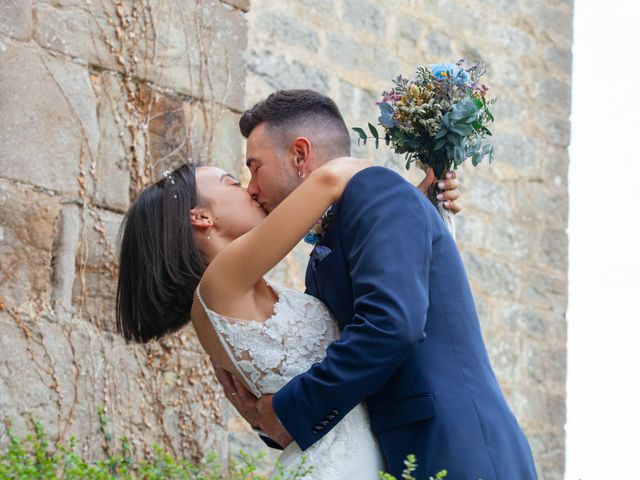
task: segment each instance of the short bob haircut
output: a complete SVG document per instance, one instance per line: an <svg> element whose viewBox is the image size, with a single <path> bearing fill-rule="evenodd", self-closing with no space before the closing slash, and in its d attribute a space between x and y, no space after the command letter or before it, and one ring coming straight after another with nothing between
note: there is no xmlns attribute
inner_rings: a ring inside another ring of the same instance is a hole
<svg viewBox="0 0 640 480"><path fill-rule="evenodd" d="M206 262L198 249L193 236L189 211L198 205L196 186L196 164L189 163L177 168L152 185L144 189L138 198L130 207L123 221L120 232L120 260L116 302L117 331L127 340L142 343L179 330L189 321L194 292L207 266Z"/></svg>

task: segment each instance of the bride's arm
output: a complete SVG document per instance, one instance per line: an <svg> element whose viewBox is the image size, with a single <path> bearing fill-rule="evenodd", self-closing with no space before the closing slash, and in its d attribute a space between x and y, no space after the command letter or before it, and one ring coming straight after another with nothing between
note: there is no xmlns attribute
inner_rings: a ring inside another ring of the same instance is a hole
<svg viewBox="0 0 640 480"><path fill-rule="evenodd" d="M330 205L340 198L347 183L358 172L372 164L367 161L346 157L328 162L317 169L264 219L260 224L225 247L212 261L203 275L203 284L209 294L216 298L244 295L253 289L257 281L289 253L323 214Z"/></svg>

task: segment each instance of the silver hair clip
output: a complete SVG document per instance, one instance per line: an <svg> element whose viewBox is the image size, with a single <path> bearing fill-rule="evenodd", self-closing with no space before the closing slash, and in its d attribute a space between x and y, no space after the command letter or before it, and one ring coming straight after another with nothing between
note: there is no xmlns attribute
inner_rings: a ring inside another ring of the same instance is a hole
<svg viewBox="0 0 640 480"><path fill-rule="evenodd" d="M171 171L169 170L164 170L162 173L162 175L166 178L164 179L169 179L172 185L175 185L175 182L171 174Z"/></svg>
<svg viewBox="0 0 640 480"><path fill-rule="evenodd" d="M171 183L171 185L175 185L175 182L171 174L170 170L164 170L162 173L162 174L166 180L167 178ZM175 192L173 196L176 200L178 197L176 193Z"/></svg>

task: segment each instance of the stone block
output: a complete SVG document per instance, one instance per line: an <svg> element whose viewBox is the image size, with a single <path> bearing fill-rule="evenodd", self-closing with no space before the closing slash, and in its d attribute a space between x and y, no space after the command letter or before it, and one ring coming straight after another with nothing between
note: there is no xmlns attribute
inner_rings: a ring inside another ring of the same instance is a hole
<svg viewBox="0 0 640 480"><path fill-rule="evenodd" d="M456 229L456 240L462 250L469 248L474 248L488 250L491 245L490 241L491 235L491 226L485 217L479 212L468 212L467 214L466 209L455 217ZM462 186L463 196L461 200L464 204L466 193Z"/></svg>
<svg viewBox="0 0 640 480"><path fill-rule="evenodd" d="M48 302L51 282L51 263L53 246L56 230L56 221L60 211L60 200L46 193L35 192L24 186L16 185L3 179L0 183L0 282L2 286L0 302L7 308L14 308L27 301L37 298Z"/></svg>
<svg viewBox="0 0 640 480"><path fill-rule="evenodd" d="M441 32L436 32L430 31L426 39L426 50L431 54L437 57L448 57L453 54L452 43L450 39L445 35Z"/></svg>
<svg viewBox="0 0 640 480"><path fill-rule="evenodd" d="M549 2L524 3L521 12L530 18L533 26L536 30L544 32L549 35L552 39L557 41L553 43L562 42L569 46L573 35L573 9L562 6L549 5Z"/></svg>
<svg viewBox="0 0 640 480"><path fill-rule="evenodd" d="M77 264L79 268L99 269L104 267L106 263L115 260L115 253L117 250L117 242L118 234L124 215L110 211L96 208L85 208L80 212L81 216L81 245L78 253Z"/></svg>
<svg viewBox="0 0 640 480"><path fill-rule="evenodd" d="M463 6L459 3L455 3L444 0L431 0L428 5L418 2L413 5L413 8L424 16L436 18L441 24L446 24L449 32L455 32L456 37L464 37L470 33L485 38L487 31L487 26L488 22L484 20L482 10L477 8L475 4ZM464 14L461 14L461 8L464 8Z"/></svg>
<svg viewBox="0 0 640 480"><path fill-rule="evenodd" d="M423 29L424 21L415 17L405 16L397 17L392 29L395 30L389 34L397 38L402 45L401 51L411 51L416 49L423 40ZM380 27L384 27L383 23ZM420 45L420 47L424 47L424 45Z"/></svg>
<svg viewBox="0 0 640 480"><path fill-rule="evenodd" d="M552 78L544 77L538 77L535 82L536 88L536 100L560 113L565 119L569 116L571 105L571 87L569 83Z"/></svg>
<svg viewBox="0 0 640 480"><path fill-rule="evenodd" d="M335 0L298 0L297 2L305 12L312 13L325 20L336 17L336 11L338 2Z"/></svg>
<svg viewBox="0 0 640 480"><path fill-rule="evenodd" d="M135 4L120 7L93 0L88 4L83 0L46 0L36 6L36 40L44 47L79 59L84 62L124 73L185 94L222 102L235 109L241 109L243 103L245 63L241 53L246 45L246 21L242 12L218 1L201 4L194 0L177 3L168 2L154 5L149 13Z"/></svg>
<svg viewBox="0 0 640 480"><path fill-rule="evenodd" d="M497 54L502 49L496 49L496 52L490 51L485 58L487 73L483 80L487 84L491 86L490 95L502 97L503 91L506 95L515 96L525 99L529 97L527 88L528 84L528 71L515 61L508 55ZM498 122L500 122L500 117L496 117Z"/></svg>
<svg viewBox="0 0 640 480"><path fill-rule="evenodd" d="M520 384L522 380L522 374L519 363L520 352L517 344L512 338L509 342L503 338L493 337L497 332L489 332L485 331L484 335L493 339L486 341L486 346L491 363L500 385L516 386Z"/></svg>
<svg viewBox="0 0 640 480"><path fill-rule="evenodd" d="M507 92L503 93L501 92L497 101L493 108L493 114L497 120L496 125L519 125L524 123L528 115L527 108L521 99ZM491 94L496 93L490 91Z"/></svg>
<svg viewBox="0 0 640 480"><path fill-rule="evenodd" d="M568 81L570 79L572 70L572 53L570 48L559 48L555 46L551 46L546 49L545 54L545 59L552 68L557 73L563 74Z"/></svg>
<svg viewBox="0 0 640 480"><path fill-rule="evenodd" d="M521 57L530 54L535 44L535 40L526 32L518 28L497 23L490 22L488 35L491 42L495 42L501 49L509 52L516 57Z"/></svg>
<svg viewBox="0 0 640 480"><path fill-rule="evenodd" d="M379 97L379 92L367 89L363 89L348 82L339 80L339 96L335 99L347 124L348 128L359 126L366 127L367 121L377 125L377 118L379 115L379 108L375 104Z"/></svg>
<svg viewBox="0 0 640 480"><path fill-rule="evenodd" d="M566 310L567 296L566 272L562 272L562 276L558 277L535 273L529 273L523 276L524 280L522 300L531 304L547 310L553 310L559 312L563 312Z"/></svg>
<svg viewBox="0 0 640 480"><path fill-rule="evenodd" d="M135 125L135 120L127 110L125 104L128 95L121 77L111 72L104 72L92 76L91 80L97 99L97 116L100 132L100 136L95 169L95 179L91 175L87 168L87 181L93 187L90 191L98 205L107 207L114 210L125 211L130 201L130 177L129 164L131 152L131 147L134 143L129 125Z"/></svg>
<svg viewBox="0 0 640 480"><path fill-rule="evenodd" d="M95 153L99 136L96 114L96 101L86 69L78 65L53 58L34 49L19 45L12 45L6 51L0 52L0 96L4 99L0 109L4 120L0 126L0 169L5 177L69 194L78 191L79 159L83 156L87 162Z"/></svg>
<svg viewBox="0 0 640 480"><path fill-rule="evenodd" d="M266 42L272 45L274 38L283 45L304 49L310 52L317 52L319 47L319 41L317 31L306 23L302 19L292 15L286 15L267 10L264 10L260 15L256 22L260 24L260 28L258 34L262 42Z"/></svg>
<svg viewBox="0 0 640 480"><path fill-rule="evenodd" d="M523 222L536 220L559 227L567 224L567 211L566 207L567 199L567 192L562 188L553 187L538 179L530 179L530 181L524 182L519 182L516 189L515 201L513 205L515 215Z"/></svg>
<svg viewBox="0 0 640 480"><path fill-rule="evenodd" d="M4 34L19 40L24 41L29 39L31 35L32 15L32 0L3 0L0 4L0 34Z"/></svg>
<svg viewBox="0 0 640 480"><path fill-rule="evenodd" d="M562 229L548 229L543 232L540 244L541 250L540 259L545 266L556 269L563 272L568 270L568 236L566 230Z"/></svg>
<svg viewBox="0 0 640 480"><path fill-rule="evenodd" d="M487 179L481 176L476 171L470 170L475 168L469 164L464 166L464 185L465 191L468 195L468 200L474 207L503 218L510 218L513 212L513 198L512 185L492 179ZM485 165L480 168L485 168Z"/></svg>
<svg viewBox="0 0 640 480"><path fill-rule="evenodd" d="M504 219L499 216L494 216L490 229L491 233L489 243L489 248L503 256L513 260L530 260L535 248L537 237L535 230L530 226L519 224L507 219Z"/></svg>
<svg viewBox="0 0 640 480"><path fill-rule="evenodd" d="M489 256L482 256L476 253L470 252L465 252L464 260L473 290L485 293L495 297L501 297L512 298L520 289L521 282L520 275L512 267Z"/></svg>
<svg viewBox="0 0 640 480"><path fill-rule="evenodd" d="M244 140L240 132L238 125L240 114L227 110L213 112L213 119L208 125L204 118L202 109L198 109L193 115L193 145L194 159L200 163L212 164L239 176L245 161L243 146Z"/></svg>
<svg viewBox="0 0 640 480"><path fill-rule="evenodd" d="M269 50L256 50L251 52L248 62L248 67L251 72L260 77L269 85L272 90L308 88L327 94L330 88L329 81L329 75L326 70L294 60L289 60L285 56L277 54Z"/></svg>
<svg viewBox="0 0 640 480"><path fill-rule="evenodd" d="M395 78L400 71L399 67L400 63L396 57L388 54L387 50L381 45L372 45L358 41L348 39L341 35L334 33L328 35L328 44L326 48L325 55L330 58L340 67L347 70L354 79L359 77L361 82L366 82L369 78L378 80Z"/></svg>
<svg viewBox="0 0 640 480"><path fill-rule="evenodd" d="M527 173L536 172L540 170L542 166L537 153L537 142L533 139L523 134L515 134L501 133L495 137L492 143L494 144L496 158L499 159L501 164L507 164L512 166L518 175L526 175Z"/></svg>
<svg viewBox="0 0 640 480"><path fill-rule="evenodd" d="M371 2L364 0L345 0L342 7L342 13L343 19L359 29L380 39L385 38L386 18L382 9L377 5Z"/></svg>
<svg viewBox="0 0 640 480"><path fill-rule="evenodd" d="M59 315L70 314L72 310L71 304L73 283L75 279L76 261L77 252L80 242L81 225L80 211L77 205L72 204L63 206L57 224L57 231L52 261L53 277L51 301Z"/></svg>

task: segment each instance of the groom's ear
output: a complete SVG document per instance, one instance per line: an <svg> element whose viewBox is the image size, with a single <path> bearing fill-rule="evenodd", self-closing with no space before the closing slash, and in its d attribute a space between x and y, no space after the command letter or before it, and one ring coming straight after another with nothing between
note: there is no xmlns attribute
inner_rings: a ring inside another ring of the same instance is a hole
<svg viewBox="0 0 640 480"><path fill-rule="evenodd" d="M304 168L309 160L311 156L311 142L307 138L303 137L298 137L293 141L292 146L295 159L296 166L299 170Z"/></svg>

